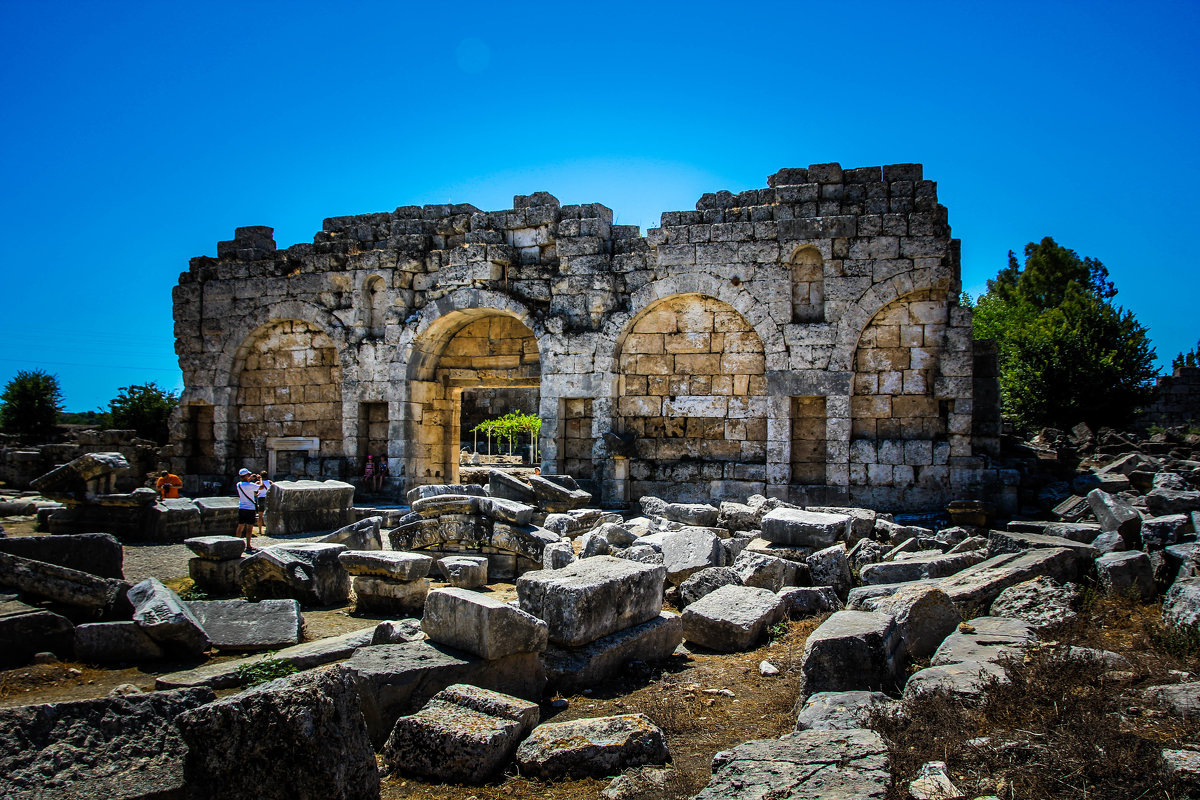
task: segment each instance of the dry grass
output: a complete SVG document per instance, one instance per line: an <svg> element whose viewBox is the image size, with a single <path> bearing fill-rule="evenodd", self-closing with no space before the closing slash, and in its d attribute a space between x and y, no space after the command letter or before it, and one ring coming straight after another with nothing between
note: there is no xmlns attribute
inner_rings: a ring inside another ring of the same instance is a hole
<svg viewBox="0 0 1200 800"><path fill-rule="evenodd" d="M890 798L907 798L907 784L926 760L945 760L958 788L969 796L994 794L1002 798L1043 798L1047 800L1098 800L1106 798L1159 798L1173 800L1190 796L1182 787L1172 784L1157 768L1160 750L1196 741L1197 726L1140 703L1140 690L1149 685L1174 681L1169 670L1200 670L1197 651L1184 648L1174 655L1155 644L1169 639L1161 624L1161 606L1119 598L1089 597L1078 620L1051 633L1052 642L1028 651L1023 659L1006 664L1010 683L992 685L981 703L972 707L946 695L931 695L903 706L899 713L877 714L871 722L891 746L893 771L897 779ZM1101 664L1061 657L1068 644L1118 651L1133 663L1134 669L1111 673Z"/></svg>

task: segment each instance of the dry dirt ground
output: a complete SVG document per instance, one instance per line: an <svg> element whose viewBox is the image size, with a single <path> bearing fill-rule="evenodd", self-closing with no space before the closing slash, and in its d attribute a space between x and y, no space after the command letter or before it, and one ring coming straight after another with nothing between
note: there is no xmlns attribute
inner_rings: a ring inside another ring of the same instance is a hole
<svg viewBox="0 0 1200 800"><path fill-rule="evenodd" d="M925 760L945 760L966 796L995 794L1003 798L1155 798L1177 800L1190 795L1159 780L1153 764L1159 749L1200 742L1198 726L1133 700L1144 686L1178 681L1181 673L1200 674L1200 640L1172 637L1161 625L1161 604L1087 595L1079 621L1052 633L1057 642L1113 650L1126 656L1134 666L1123 675L1102 674L1098 669L1064 670L1036 654L1015 666L1015 689L1000 691L980 709L940 700L904 720L880 720L878 726L892 748L893 770L899 779L890 798L907 798L907 782ZM679 654L659 666L633 665L619 678L574 697L547 697L542 706L542 722L642 712L665 731L673 760L664 785L646 784L635 796L649 800L677 800L692 796L710 780L712 755L747 740L780 736L793 728L799 685L799 664L806 638L824 618L785 622L772 630L772 640L752 652L726 655L698 651ZM103 696L125 682L150 690L156 674L195 664L161 664L122 669L56 662L0 671L0 707ZM579 800L598 797L607 780L579 780L551 783L525 778L511 771L482 786L445 786L398 775L384 779L382 797L458 800ZM126 576L134 580L152 573L186 595L186 549L177 544L126 547ZM359 616L349 606L304 611L307 638L320 638L374 624L381 617ZM4 520L9 535L32 535L32 522ZM487 588L505 601L515 595L512 584L495 584ZM767 660L781 672L766 678L759 669ZM967 745L989 735L987 746ZM551 704L566 699L565 709Z"/></svg>

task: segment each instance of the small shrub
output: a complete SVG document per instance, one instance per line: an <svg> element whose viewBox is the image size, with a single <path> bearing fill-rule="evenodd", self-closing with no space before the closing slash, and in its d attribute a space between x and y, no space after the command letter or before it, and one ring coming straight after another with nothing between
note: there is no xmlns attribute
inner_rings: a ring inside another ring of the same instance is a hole
<svg viewBox="0 0 1200 800"><path fill-rule="evenodd" d="M239 667L236 672L237 677L244 686L252 686L279 678L294 674L298 671L294 664L286 660L275 658L269 658L249 664L245 664Z"/></svg>

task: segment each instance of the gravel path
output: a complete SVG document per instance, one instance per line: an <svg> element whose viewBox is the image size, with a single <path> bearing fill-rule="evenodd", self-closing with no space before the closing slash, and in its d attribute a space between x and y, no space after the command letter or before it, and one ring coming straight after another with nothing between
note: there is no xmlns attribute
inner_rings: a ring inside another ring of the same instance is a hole
<svg viewBox="0 0 1200 800"><path fill-rule="evenodd" d="M124 543L124 568L125 580L131 584L135 584L149 577L155 577L162 581L188 576L188 560L194 556L185 544L174 543ZM253 540L255 548L260 548L281 543L312 542L328 534L320 533L315 535L305 536L289 536L282 538L274 538L266 536L256 536Z"/></svg>

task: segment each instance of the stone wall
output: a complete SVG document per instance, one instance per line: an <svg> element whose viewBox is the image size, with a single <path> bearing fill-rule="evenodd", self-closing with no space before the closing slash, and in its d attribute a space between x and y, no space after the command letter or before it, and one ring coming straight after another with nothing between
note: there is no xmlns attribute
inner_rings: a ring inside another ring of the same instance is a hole
<svg viewBox="0 0 1200 800"><path fill-rule="evenodd" d="M916 164L846 170L833 163L777 172L763 189L703 195L693 211L665 212L657 229L614 225L612 211L599 204L564 206L546 192L516 197L512 209L485 212L471 205L406 206L390 212L327 219L312 243L277 250L269 227L241 228L211 256L193 259L174 293L177 346L186 384L176 432L180 469L234 471L242 460L260 458L274 435L320 438L318 457L305 456L303 468L336 477L383 444L401 486L456 479L464 389L537 390L544 469L591 476L605 503L621 504L649 492L679 499L706 500L761 492L802 502L852 502L926 508L1002 481L986 460L994 439L987 427L975 432L973 355L969 309L959 308L959 250L933 184Z"/></svg>
<svg viewBox="0 0 1200 800"><path fill-rule="evenodd" d="M1139 419L1139 423L1145 425L1155 424L1164 427L1189 426L1200 426L1200 367L1174 367L1172 375L1159 377L1156 382L1156 397L1153 403L1146 408Z"/></svg>

